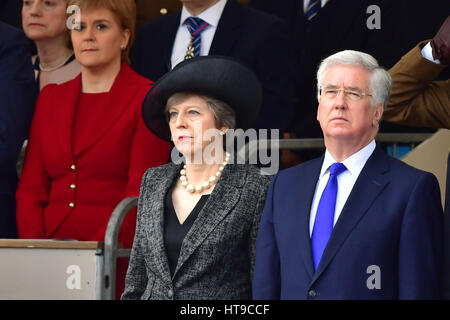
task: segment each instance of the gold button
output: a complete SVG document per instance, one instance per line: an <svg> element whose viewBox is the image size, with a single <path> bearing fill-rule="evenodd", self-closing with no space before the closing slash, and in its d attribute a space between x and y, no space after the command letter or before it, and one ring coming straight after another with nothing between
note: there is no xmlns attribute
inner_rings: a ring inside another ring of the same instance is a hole
<svg viewBox="0 0 450 320"><path fill-rule="evenodd" d="M75 205L72 201L70 204L69 202L69 207L73 208Z"/></svg>
<svg viewBox="0 0 450 320"><path fill-rule="evenodd" d="M161 7L160 12L162 15L166 15L168 12L166 8L162 8Z"/></svg>
<svg viewBox="0 0 450 320"><path fill-rule="evenodd" d="M71 188L72 190L76 188L76 185L75 184L71 184L70 186L70 190Z"/></svg>
<svg viewBox="0 0 450 320"><path fill-rule="evenodd" d="M73 163L70 168L71 168L72 171L75 171L76 169L76 167Z"/></svg>

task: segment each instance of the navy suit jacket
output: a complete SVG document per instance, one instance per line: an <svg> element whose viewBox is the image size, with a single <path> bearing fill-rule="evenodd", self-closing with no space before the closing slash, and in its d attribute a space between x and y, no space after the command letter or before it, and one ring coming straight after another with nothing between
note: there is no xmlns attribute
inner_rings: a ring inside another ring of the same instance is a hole
<svg viewBox="0 0 450 320"><path fill-rule="evenodd" d="M309 231L310 210L323 159L322 157L279 172L272 181L259 228L256 251L256 261L253 284L253 298L259 299L439 299L442 256L442 210L439 188L436 178L431 174L411 167L398 160L389 157L377 146L361 172L334 228L317 270L314 270ZM370 289L376 276L380 281L381 289Z"/></svg>
<svg viewBox="0 0 450 320"><path fill-rule="evenodd" d="M251 68L259 78L263 87L263 104L255 128L277 128L286 130L292 126L295 104L295 92L294 73L296 68L292 65L294 60L286 24L281 19L248 7L240 5L233 0L228 0L221 17L208 55L219 55L232 57ZM136 72L154 81L158 80L163 75L171 69L171 57L174 40L180 23L181 15L180 11L144 25L137 34L135 44L132 53L132 66Z"/></svg>
<svg viewBox="0 0 450 320"><path fill-rule="evenodd" d="M17 183L16 162L22 145L28 134L37 93L31 59L29 44L23 33L15 28L0 21L0 238L13 238L17 237L15 206L15 194Z"/></svg>

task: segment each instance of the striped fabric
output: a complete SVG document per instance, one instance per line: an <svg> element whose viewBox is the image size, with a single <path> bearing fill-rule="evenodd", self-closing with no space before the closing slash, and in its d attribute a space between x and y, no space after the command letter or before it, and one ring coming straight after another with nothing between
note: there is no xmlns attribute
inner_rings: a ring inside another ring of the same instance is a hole
<svg viewBox="0 0 450 320"><path fill-rule="evenodd" d="M188 29L191 34L191 40L187 49L185 60L195 57L200 55L201 37L201 32L206 29L209 24L201 19L197 17L190 17L186 19L186 24Z"/></svg>
<svg viewBox="0 0 450 320"><path fill-rule="evenodd" d="M306 10L305 14L308 20L310 20L315 16L316 16L318 12L321 7L321 1L319 0L311 0Z"/></svg>

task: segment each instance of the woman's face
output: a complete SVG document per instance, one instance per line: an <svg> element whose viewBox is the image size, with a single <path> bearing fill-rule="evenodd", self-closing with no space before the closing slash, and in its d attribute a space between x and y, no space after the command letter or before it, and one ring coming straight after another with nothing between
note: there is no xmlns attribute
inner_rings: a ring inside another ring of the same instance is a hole
<svg viewBox="0 0 450 320"><path fill-rule="evenodd" d="M186 158L195 159L203 159L210 154L205 151L206 147L213 142L222 142L220 138L220 132L223 132L227 129L224 127L219 130L216 126L215 117L204 99L196 95L191 95L184 101L176 105L172 106L168 109L169 117L169 125L173 142L178 151L182 153ZM221 145L217 147L223 150Z"/></svg>
<svg viewBox="0 0 450 320"><path fill-rule="evenodd" d="M22 8L22 23L23 29L28 38L35 41L50 39L55 38L59 36L63 36L66 31L66 0L24 0Z"/></svg>
<svg viewBox="0 0 450 320"><path fill-rule="evenodd" d="M130 30L126 29L122 29L114 14L108 9L104 8L95 8L81 11L80 20L80 24L76 26L71 32L71 37L75 55L79 63L84 67L94 68L107 66L121 62L121 53L126 47L128 43L130 35Z"/></svg>

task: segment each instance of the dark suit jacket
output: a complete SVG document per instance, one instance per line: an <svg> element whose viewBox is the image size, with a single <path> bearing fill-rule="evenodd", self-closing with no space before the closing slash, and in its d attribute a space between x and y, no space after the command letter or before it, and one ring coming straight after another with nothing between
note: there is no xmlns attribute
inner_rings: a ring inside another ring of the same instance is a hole
<svg viewBox="0 0 450 320"><path fill-rule="evenodd" d="M311 205L323 159L319 158L280 172L274 177L270 187L258 234L253 289L253 298L261 299L435 299L440 297L442 250L442 209L438 182L432 174L418 170L387 156L378 146L362 170L334 228L317 270L314 270L310 241L309 224ZM371 266L378 266L381 289L369 289L368 283L373 283L370 277L376 275Z"/></svg>
<svg viewBox="0 0 450 320"><path fill-rule="evenodd" d="M2 21L17 28L22 28L21 13L22 5L22 1L14 0L1 0L0 3L0 21Z"/></svg>
<svg viewBox="0 0 450 320"><path fill-rule="evenodd" d="M319 124L316 120L317 106L316 72L321 60L339 51L349 49L366 52L374 56L382 67L390 68L419 41L433 37L448 14L448 1L444 0L433 1L433 5L425 6L422 0L329 0L326 4L311 21L307 21L303 9L303 4L301 0L251 0L250 5L269 13L277 15L287 21L291 28L292 40L295 46L298 67L296 71L298 78L297 94L299 98L299 103L294 122L294 130L298 138L315 137L321 138L322 134ZM381 29L368 29L367 20L373 15L373 11L367 12L367 8L372 5L380 7L380 15ZM383 122L380 126L380 132L410 132L419 130ZM423 128L421 131L430 131ZM292 13L296 10L296 15Z"/></svg>
<svg viewBox="0 0 450 320"><path fill-rule="evenodd" d="M443 269L444 274L443 291L443 295L444 299L450 300L450 152L449 152L447 164L446 194L445 204L444 221L444 260Z"/></svg>
<svg viewBox="0 0 450 320"><path fill-rule="evenodd" d="M15 210L15 194L17 182L16 162L23 143L27 136L34 108L37 91L34 84L34 76L28 43L22 32L0 21L0 209L0 238L12 238L17 237Z"/></svg>
<svg viewBox="0 0 450 320"><path fill-rule="evenodd" d="M392 86L389 104L383 113L383 119L387 121L397 123L414 126L422 126L436 128L445 128L450 129L450 79L443 81L433 81L447 66L433 63L422 56L421 49L431 40L426 40L421 42L398 61L389 71L392 78Z"/></svg>
<svg viewBox="0 0 450 320"><path fill-rule="evenodd" d="M263 102L260 114L255 127L260 128L275 128L286 129L291 126L295 105L295 85L293 81L295 69L287 29L285 23L279 19L248 7L239 5L233 0L228 0L221 17L208 55L220 55L232 57L253 69L261 81L263 88ZM180 21L181 11L174 14L170 14L158 20L145 25L138 31L132 57L132 67L140 74L155 81L170 70L172 48Z"/></svg>
<svg viewBox="0 0 450 320"><path fill-rule="evenodd" d="M271 176L261 176L258 168L249 165L227 164L216 186L184 239L174 274L171 279L164 243L164 200L167 192L177 177L182 166L171 163L147 171L143 178L138 206L138 216L136 233L127 274L125 288L122 299L251 299L251 278L254 262L254 248L258 226Z"/></svg>

